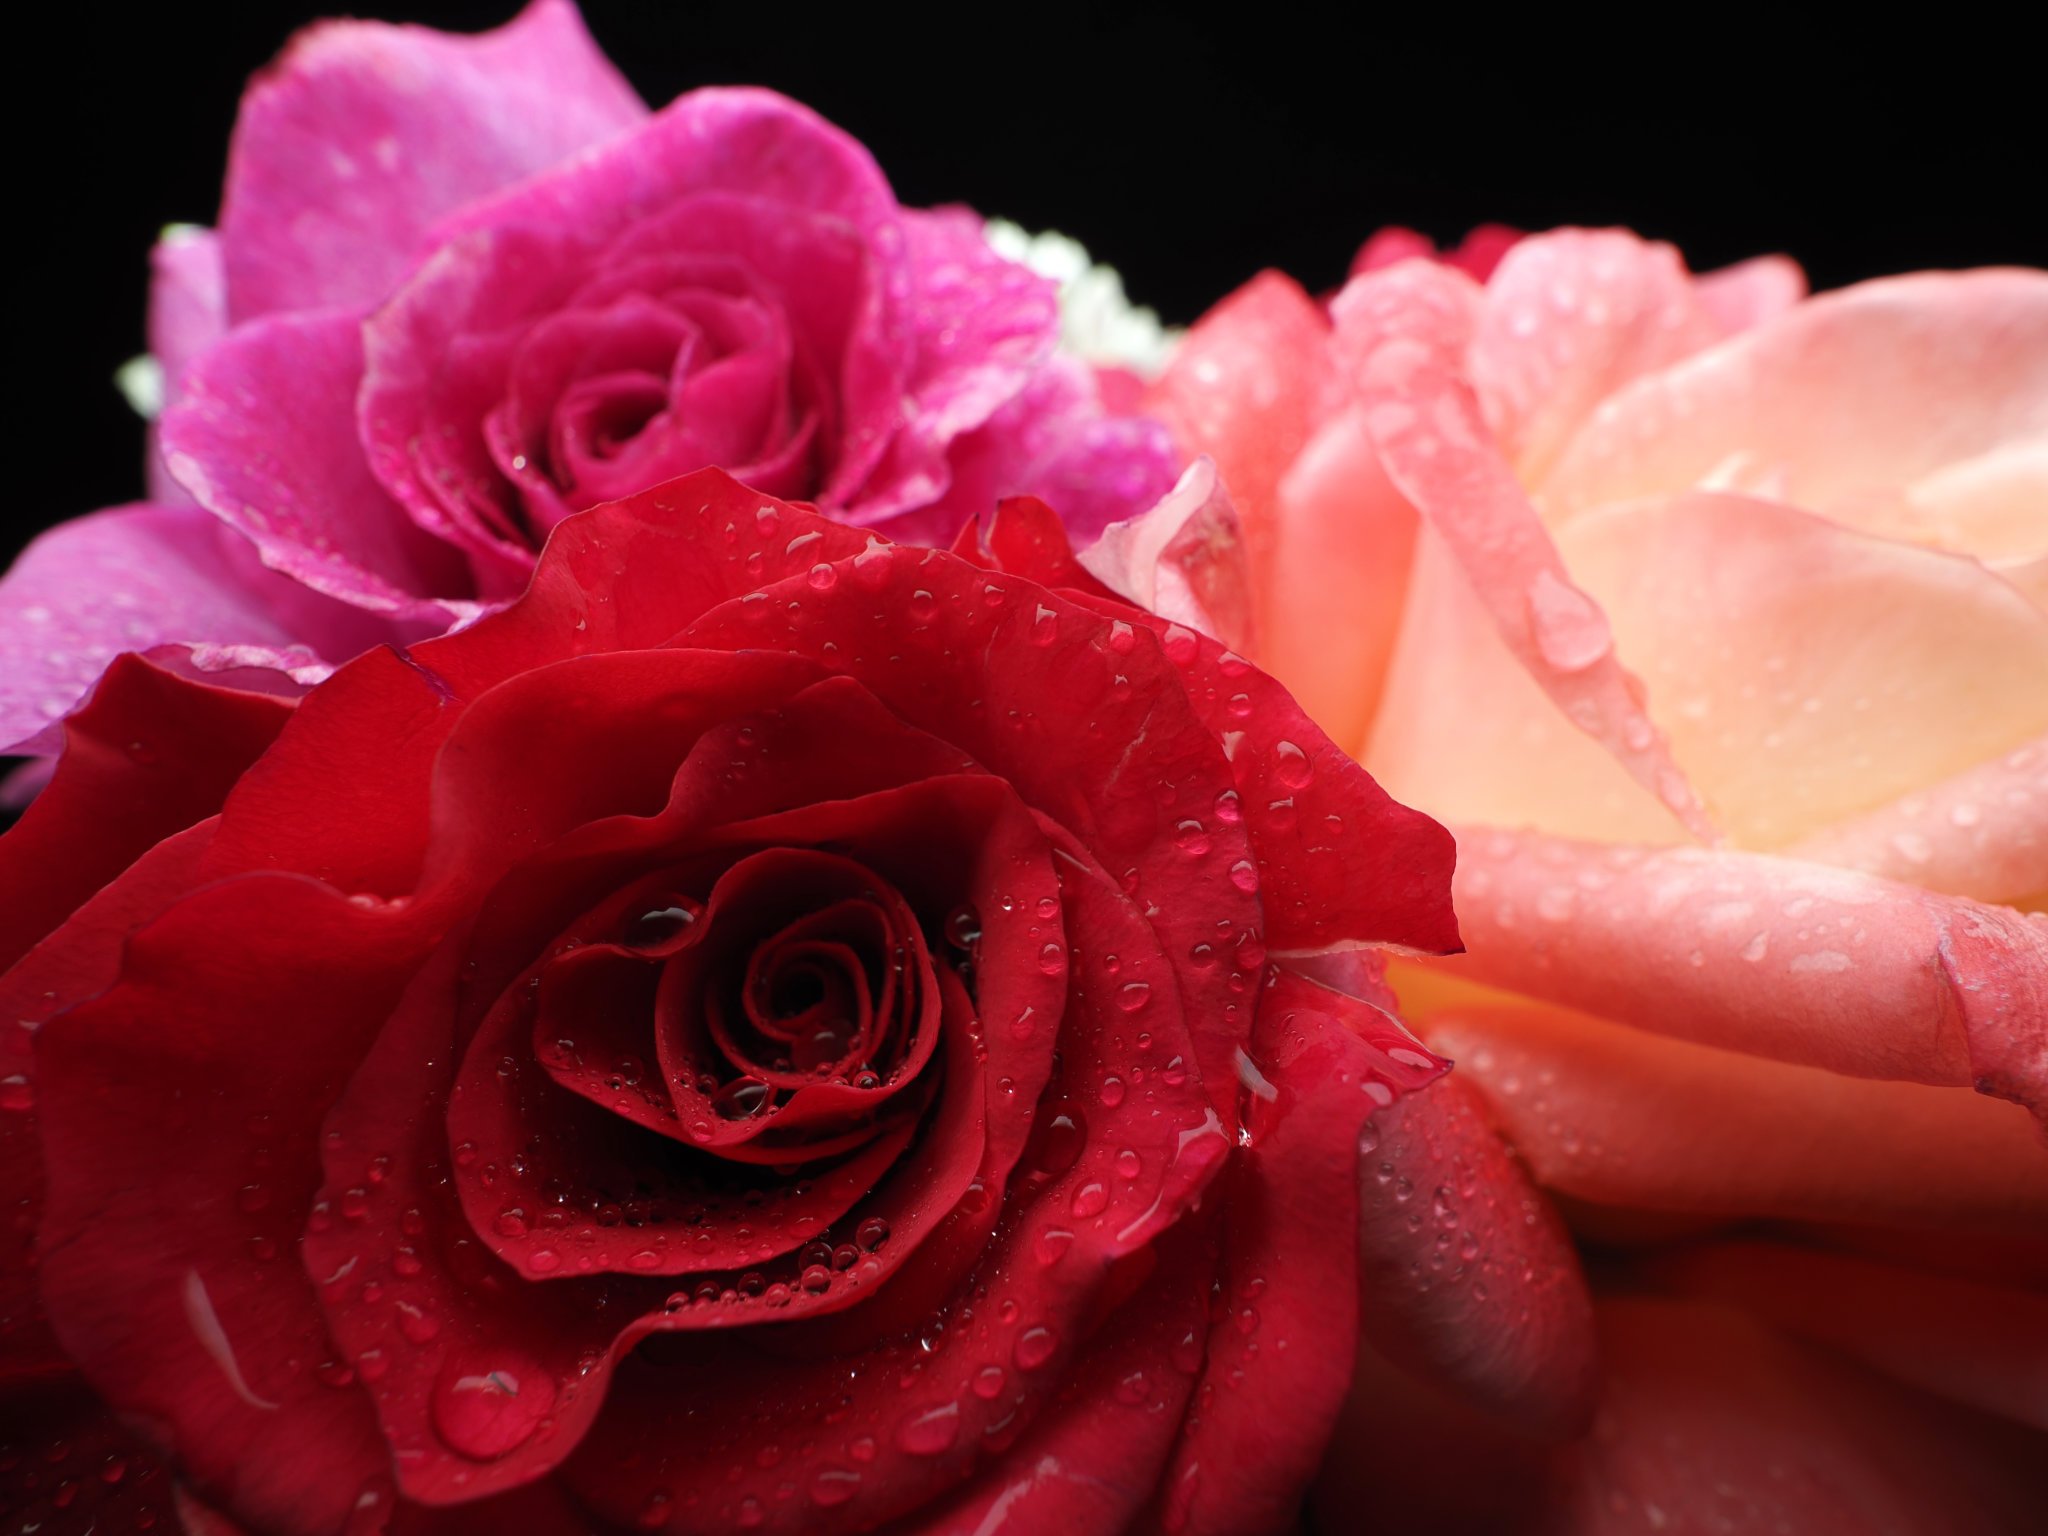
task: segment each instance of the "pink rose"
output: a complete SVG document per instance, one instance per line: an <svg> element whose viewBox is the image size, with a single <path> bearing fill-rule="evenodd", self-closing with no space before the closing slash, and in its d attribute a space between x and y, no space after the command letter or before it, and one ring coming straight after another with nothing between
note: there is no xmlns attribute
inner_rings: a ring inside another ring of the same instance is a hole
<svg viewBox="0 0 2048 1536"><path fill-rule="evenodd" d="M1456 894L1468 955L1393 968L1404 1012L1459 1070L1376 1127L1364 1164L1367 1351L1322 1494L1333 1515L1362 1500L1419 1528L1669 1528L2013 1530L2039 1492L2037 1430L2048 1426L2048 1163L2035 1117L2048 1108L2048 275L2018 270L1914 275L1807 298L1798 269L1775 258L1696 278L1671 249L1624 233L1563 230L1520 241L1484 282L1416 259L1359 274L1325 311L1280 275L1264 274L1198 324L1152 397L1189 451L1214 455L1242 513L1253 652L1394 794L1461 828ZM1410 1269L1395 1241L1417 1217L1442 1231L1441 1264ZM1557 1212L1600 1256L1590 1293Z"/></svg>
<svg viewBox="0 0 2048 1536"><path fill-rule="evenodd" d="M54 722L116 652L183 642L200 668L274 665L308 682L372 642L440 633L520 592L547 532L569 513L714 464L761 489L913 542L944 542L970 513L1013 491L1051 494L1080 539L1151 504L1173 481L1172 449L1156 423L1105 416L1091 370L1053 352L1059 323L1054 285L994 254L968 211L903 209L862 146L800 106L765 90L698 90L651 115L591 43L569 0L536 0L514 23L476 38L350 20L310 28L249 88L232 143L219 229L174 233L156 252L150 339L167 384L148 505L111 509L45 534L0 585L0 744L54 749Z"/></svg>

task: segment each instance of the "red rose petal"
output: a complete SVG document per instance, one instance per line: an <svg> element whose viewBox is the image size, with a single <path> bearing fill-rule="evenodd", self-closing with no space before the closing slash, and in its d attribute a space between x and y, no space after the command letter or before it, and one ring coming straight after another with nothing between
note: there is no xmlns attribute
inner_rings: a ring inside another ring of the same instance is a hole
<svg viewBox="0 0 2048 1536"><path fill-rule="evenodd" d="M1598 1383L1592 1305L1572 1242L1555 1213L1488 1124L1476 1092L1456 1074L1381 1111L1359 1140L1362 1330L1379 1353L1525 1433L1552 1440L1581 1432L1590 1418Z"/></svg>
<svg viewBox="0 0 2048 1536"><path fill-rule="evenodd" d="M1356 1223L1360 1132L1374 1113L1430 1082L1445 1068L1376 1009L1282 970L1262 993L1257 1028L1239 1074L1252 1104L1245 1114L1251 1141L1225 1183L1227 1246L1211 1312L1202 1382L1160 1494L1159 1525L1168 1532L1221 1533L1282 1528L1291 1521L1351 1384L1351 1343L1358 1325Z"/></svg>
<svg viewBox="0 0 2048 1536"><path fill-rule="evenodd" d="M392 907L362 907L300 876L257 874L216 884L187 897L132 938L118 984L43 1027L37 1039L43 1137L50 1178L39 1249L45 1304L67 1350L115 1408L157 1425L191 1476L237 1517L265 1530L335 1530L387 1463L367 1399L314 1367L331 1358L314 1291L291 1253L305 1201L319 1178L316 1127L420 958L420 937Z"/></svg>
<svg viewBox="0 0 2048 1536"><path fill-rule="evenodd" d="M292 702L273 696L203 686L134 655L113 660L88 703L65 722L66 747L55 776L0 843L0 968L10 966L84 902L160 841L216 813L237 779L272 742L293 711Z"/></svg>
<svg viewBox="0 0 2048 1536"><path fill-rule="evenodd" d="M861 1308L771 1341L729 1333L647 1349L617 1376L603 1421L573 1457L568 1474L581 1496L610 1519L629 1520L655 1495L716 1487L717 1498L677 1517L683 1528L749 1520L758 1508L766 1529L851 1530L917 1507L967 1475L980 1442L1005 1445L1044 1409L1080 1349L1115 1258L1146 1254L1158 1233L1186 1214L1222 1164L1228 1144L1195 1074L1186 1070L1187 1034L1174 999L1159 989L1171 976L1143 920L1095 867L1061 861L1068 928L1093 935L1101 949L1063 968L1070 995L1059 1031L1062 1075L1037 1112L1044 1127L1065 1115L1069 1130L1045 1136L1017 1169L1007 1201L990 1200L982 1223L966 1222L968 1275L932 1295L937 1255L928 1253ZM924 1344L915 1312L905 1333L853 1345L843 1326L868 1327L904 1284L930 1300ZM761 1462L758 1421L790 1430L816 1420L803 1449ZM815 1336L834 1340L851 1369L820 1394ZM805 1489L822 1480L832 1501L777 1502L774 1489L785 1480ZM1007 1221L975 1263L999 1205ZM1134 1009L1130 986L1146 990Z"/></svg>
<svg viewBox="0 0 2048 1536"><path fill-rule="evenodd" d="M94 1536L95 1532L161 1530L173 1536L181 1529L173 1513L175 1494L173 1480L160 1454L75 1379L13 1394L0 1404L0 1505L14 1531L52 1536Z"/></svg>
<svg viewBox="0 0 2048 1536"><path fill-rule="evenodd" d="M1217 736L1191 711L1169 649L1139 621L1109 617L1017 578L984 572L946 554L878 545L834 566L831 582L787 581L749 601L725 604L697 621L681 637L686 644L793 650L857 678L906 722L940 731L1044 814L1070 829L1143 905L1163 943L1189 959L1178 967L1204 1077L1228 1081L1231 1053L1247 1027L1238 1001L1264 964L1253 861ZM961 666L962 655L984 658L978 666Z"/></svg>

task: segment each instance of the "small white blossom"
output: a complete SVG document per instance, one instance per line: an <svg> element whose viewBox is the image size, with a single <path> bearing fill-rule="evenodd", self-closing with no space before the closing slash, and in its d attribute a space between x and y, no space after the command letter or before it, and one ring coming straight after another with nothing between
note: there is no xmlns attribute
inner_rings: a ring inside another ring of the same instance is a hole
<svg viewBox="0 0 2048 1536"><path fill-rule="evenodd" d="M1006 259L1018 262L1059 285L1062 349L1094 365L1124 367L1149 380L1163 370L1183 332L1163 326L1154 310L1130 303L1120 276L1112 267L1092 262L1086 249L1078 242L1053 230L1034 235L1009 220L993 219L986 224L985 233L991 247Z"/></svg>

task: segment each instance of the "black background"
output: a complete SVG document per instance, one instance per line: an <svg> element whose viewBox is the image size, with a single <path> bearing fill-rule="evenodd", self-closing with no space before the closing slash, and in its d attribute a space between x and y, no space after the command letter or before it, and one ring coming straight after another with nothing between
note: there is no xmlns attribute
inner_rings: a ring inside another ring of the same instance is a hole
<svg viewBox="0 0 2048 1536"><path fill-rule="evenodd" d="M1264 4L1197 21L1194 9L962 4L940 9L588 0L584 13L598 41L652 104L700 83L767 83L801 98L868 142L907 203L955 201L1074 235L1122 270L1133 296L1184 322L1264 265L1287 268L1315 290L1335 284L1360 238L1387 221L1454 238L1476 222L1625 224L1677 243L1700 269L1771 249L1791 252L1823 287L1911 267L2048 262L2048 129L2025 47L2007 28L1953 6L1884 28L1871 11L1842 34L1785 16L1645 6L1604 22L1574 8L1534 6L1505 24L1477 6L1308 12ZM29 268L14 290L16 408L1 555L52 521L140 495L140 430L109 382L118 364L141 349L145 253L162 223L211 219L240 84L319 6L161 6L111 9L77 1L38 8L38 43L13 48L12 243ZM357 9L362 13L471 30L505 20L514 0Z"/></svg>

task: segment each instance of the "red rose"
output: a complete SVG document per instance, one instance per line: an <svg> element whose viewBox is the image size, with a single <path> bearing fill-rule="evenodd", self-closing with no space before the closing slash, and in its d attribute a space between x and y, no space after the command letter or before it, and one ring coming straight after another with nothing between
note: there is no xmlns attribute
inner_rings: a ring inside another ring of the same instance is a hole
<svg viewBox="0 0 2048 1536"><path fill-rule="evenodd" d="M1080 569L1046 508L1016 501L955 554L895 546L705 472L561 524L524 599L459 635L360 657L297 703L193 682L125 657L75 719L59 776L0 847L5 1016L34 1021L33 1092L48 1188L35 1233L39 1288L61 1355L16 1310L15 1353L69 1361L173 1458L191 1496L254 1531L958 1529L1255 1531L1290 1521L1348 1383L1356 1312L1357 1136L1369 1112L1441 1070L1374 1004L1308 981L1289 960L1371 942L1451 949L1448 835L1383 795L1269 679L1206 639L1119 603Z"/></svg>

